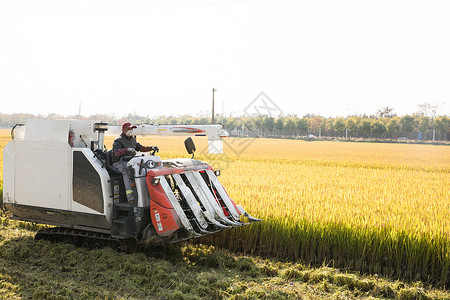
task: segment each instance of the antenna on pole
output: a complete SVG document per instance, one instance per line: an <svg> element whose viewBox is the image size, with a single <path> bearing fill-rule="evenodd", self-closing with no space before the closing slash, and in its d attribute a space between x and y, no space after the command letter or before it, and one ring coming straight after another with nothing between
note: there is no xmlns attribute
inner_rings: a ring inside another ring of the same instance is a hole
<svg viewBox="0 0 450 300"><path fill-rule="evenodd" d="M218 90L214 88L212 90L212 124L216 123L214 121L214 92Z"/></svg>

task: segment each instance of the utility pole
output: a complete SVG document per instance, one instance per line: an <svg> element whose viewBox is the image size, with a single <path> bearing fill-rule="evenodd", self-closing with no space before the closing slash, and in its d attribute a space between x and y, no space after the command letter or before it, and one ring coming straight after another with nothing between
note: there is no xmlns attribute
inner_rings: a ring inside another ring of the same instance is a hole
<svg viewBox="0 0 450 300"><path fill-rule="evenodd" d="M223 126L224 122L223 124L224 120L224 99L222 99L222 116L221 120L222 118L221 123Z"/></svg>
<svg viewBox="0 0 450 300"><path fill-rule="evenodd" d="M212 90L212 124L216 123L214 121L214 92L218 90L214 88Z"/></svg>

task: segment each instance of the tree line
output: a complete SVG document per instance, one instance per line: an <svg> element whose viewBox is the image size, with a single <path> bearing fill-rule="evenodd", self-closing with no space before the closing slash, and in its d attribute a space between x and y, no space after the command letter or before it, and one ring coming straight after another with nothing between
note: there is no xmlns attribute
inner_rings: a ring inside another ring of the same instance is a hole
<svg viewBox="0 0 450 300"><path fill-rule="evenodd" d="M434 140L446 140L450 139L450 119L446 116L441 116L434 118L424 116L410 115L400 117L396 116L390 117L386 117L350 116L346 118L341 117L333 118L325 118L321 116L305 116L301 118L296 116L291 116L275 118L264 116L248 118L230 118L224 119L224 126L233 134L239 135L246 134L255 134L259 136L309 137L361 138L366 139L370 138L379 139L413 139L432 140L434 135Z"/></svg>
<svg viewBox="0 0 450 300"><path fill-rule="evenodd" d="M450 140L450 119L447 115L433 117L421 114L398 116L387 113L379 113L373 116L359 115L345 117L325 117L314 115L307 115L300 117L293 115L283 116L276 118L268 116L250 116L226 117L216 116L216 120L223 124L224 128L232 135L239 136L286 137L318 137L378 139L409 139L436 140ZM189 115L175 116L161 116L154 118L132 114L120 117L98 114L89 116L81 116L80 119L87 120L99 120L107 122L112 125L119 125L127 121L137 124L183 124L188 125L209 124L212 120L207 116L193 116ZM78 119L78 116L66 116L55 114L44 115L22 114L0 114L0 128L9 128L18 123L24 123L28 119Z"/></svg>

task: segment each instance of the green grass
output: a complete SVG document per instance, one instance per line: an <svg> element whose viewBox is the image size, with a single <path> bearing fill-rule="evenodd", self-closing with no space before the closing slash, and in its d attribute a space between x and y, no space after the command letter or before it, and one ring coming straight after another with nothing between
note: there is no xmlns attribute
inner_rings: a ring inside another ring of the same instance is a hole
<svg viewBox="0 0 450 300"><path fill-rule="evenodd" d="M12 220L3 212L0 218L0 298L9 299L19 298L44 299L292 299L306 298L311 299L369 299L378 298L401 299L450 299L450 293L419 282L410 284L398 281L394 281L373 275L367 276L344 272L326 266L312 267L299 263L281 261L250 256L238 255L211 246L195 245L189 243L156 249L149 249L129 254L117 252L109 248L90 250L76 247L70 244L54 243L42 240L37 241L32 237L41 226Z"/></svg>

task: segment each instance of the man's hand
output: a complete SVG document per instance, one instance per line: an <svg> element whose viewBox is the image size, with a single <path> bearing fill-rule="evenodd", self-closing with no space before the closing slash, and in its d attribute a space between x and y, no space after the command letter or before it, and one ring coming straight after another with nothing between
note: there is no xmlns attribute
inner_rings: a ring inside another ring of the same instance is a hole
<svg viewBox="0 0 450 300"><path fill-rule="evenodd" d="M152 151L159 152L159 148L156 146L151 146L151 150L149 151Z"/></svg>
<svg viewBox="0 0 450 300"><path fill-rule="evenodd" d="M152 151L159 152L159 148L156 146L142 146L140 150L142 152L147 152Z"/></svg>
<svg viewBox="0 0 450 300"><path fill-rule="evenodd" d="M128 148L128 154L131 156L135 156L136 154L136 150L133 148Z"/></svg>

